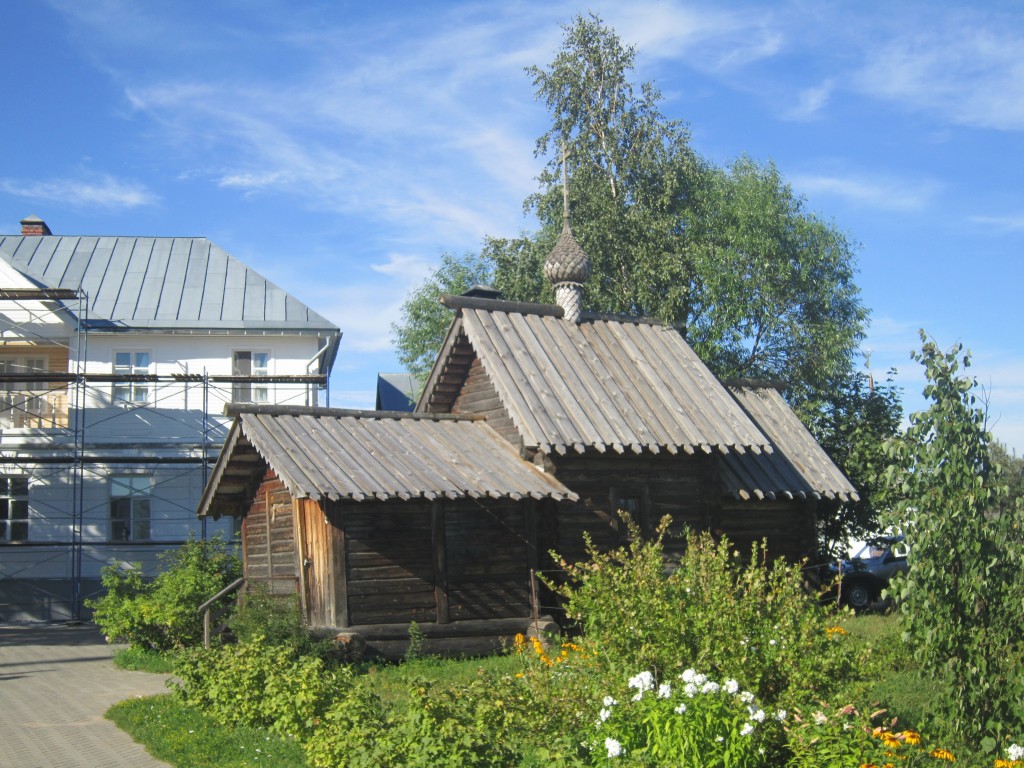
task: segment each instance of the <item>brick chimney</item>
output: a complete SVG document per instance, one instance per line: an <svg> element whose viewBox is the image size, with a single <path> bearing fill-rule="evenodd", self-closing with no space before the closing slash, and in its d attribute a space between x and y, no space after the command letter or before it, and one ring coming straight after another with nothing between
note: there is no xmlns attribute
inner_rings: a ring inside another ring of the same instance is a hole
<svg viewBox="0 0 1024 768"><path fill-rule="evenodd" d="M21 234L24 236L50 236L52 233L45 221L36 216L28 216L20 221L21 227Z"/></svg>

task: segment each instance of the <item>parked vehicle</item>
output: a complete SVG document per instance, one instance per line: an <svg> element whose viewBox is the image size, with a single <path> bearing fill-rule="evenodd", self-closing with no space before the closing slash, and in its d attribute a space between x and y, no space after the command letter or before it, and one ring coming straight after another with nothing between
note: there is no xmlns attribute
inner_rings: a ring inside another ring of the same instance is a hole
<svg viewBox="0 0 1024 768"><path fill-rule="evenodd" d="M879 536L868 540L852 559L842 560L839 566L832 565L832 573L841 573L839 592L841 602L857 611L863 611L880 599L882 590L886 588L896 573L906 572L908 568L907 556L908 552L902 535L895 536Z"/></svg>

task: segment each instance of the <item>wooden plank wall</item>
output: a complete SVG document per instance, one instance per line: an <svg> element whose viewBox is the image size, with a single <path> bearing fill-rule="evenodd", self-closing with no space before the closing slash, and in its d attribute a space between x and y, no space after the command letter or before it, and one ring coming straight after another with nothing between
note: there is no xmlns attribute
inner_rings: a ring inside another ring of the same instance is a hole
<svg viewBox="0 0 1024 768"><path fill-rule="evenodd" d="M365 502L348 504L343 507L345 557L347 565L347 580L349 623L354 625L399 622L432 622L436 621L430 503L425 501L392 502Z"/></svg>
<svg viewBox="0 0 1024 768"><path fill-rule="evenodd" d="M530 584L529 580L527 520L523 502L476 501L446 502L444 509L446 543L449 616L451 620L510 618L528 616L530 612Z"/></svg>
<svg viewBox="0 0 1024 768"><path fill-rule="evenodd" d="M287 595L296 593L298 576L298 554L296 550L292 500L285 486L272 471L268 469L254 496L243 525L243 553L246 577L252 583L264 583L271 594Z"/></svg>
<svg viewBox="0 0 1024 768"><path fill-rule="evenodd" d="M452 407L451 412L457 414L479 414L485 416L490 426L518 449L522 444L522 440L507 411L503 406L495 389L478 358L473 358L467 378Z"/></svg>

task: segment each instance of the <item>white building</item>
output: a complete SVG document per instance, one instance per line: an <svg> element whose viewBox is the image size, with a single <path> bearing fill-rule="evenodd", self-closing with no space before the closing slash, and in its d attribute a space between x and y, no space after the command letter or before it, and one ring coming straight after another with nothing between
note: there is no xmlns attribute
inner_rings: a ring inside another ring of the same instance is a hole
<svg viewBox="0 0 1024 768"><path fill-rule="evenodd" d="M336 326L204 238L102 237L53 236L42 219L23 219L21 236L0 236L0 621L79 617L83 601L98 590L101 567L118 562L140 563L147 574L155 572L158 554L194 536L232 535L231 521L197 521L196 506L226 433L225 405L230 402L315 405L326 388L341 334Z"/></svg>

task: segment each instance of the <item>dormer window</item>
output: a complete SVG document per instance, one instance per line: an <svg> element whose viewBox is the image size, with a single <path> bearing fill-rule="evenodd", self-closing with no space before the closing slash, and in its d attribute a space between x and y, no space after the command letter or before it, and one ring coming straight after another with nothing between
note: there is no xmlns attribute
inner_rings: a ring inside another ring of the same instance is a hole
<svg viewBox="0 0 1024 768"><path fill-rule="evenodd" d="M148 375L150 371L150 353L146 351L116 351L114 355L114 361L113 374L118 375ZM113 389L113 399L115 403L124 403L142 405L150 402L150 386L148 382L126 381L115 381Z"/></svg>

